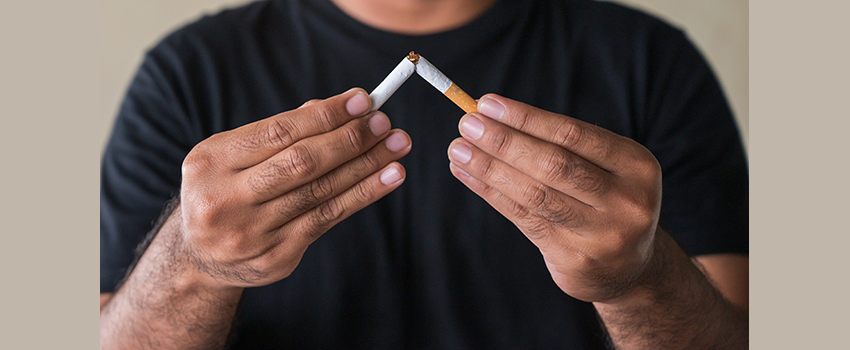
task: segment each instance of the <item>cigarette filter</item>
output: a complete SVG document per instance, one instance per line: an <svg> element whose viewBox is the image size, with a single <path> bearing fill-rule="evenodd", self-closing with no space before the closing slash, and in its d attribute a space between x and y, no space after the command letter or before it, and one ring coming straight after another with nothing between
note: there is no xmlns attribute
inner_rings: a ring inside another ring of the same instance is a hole
<svg viewBox="0 0 850 350"><path fill-rule="evenodd" d="M374 111L381 107L398 88L412 75L415 70L415 63L405 57L375 89L369 94L372 104L371 111Z"/></svg>

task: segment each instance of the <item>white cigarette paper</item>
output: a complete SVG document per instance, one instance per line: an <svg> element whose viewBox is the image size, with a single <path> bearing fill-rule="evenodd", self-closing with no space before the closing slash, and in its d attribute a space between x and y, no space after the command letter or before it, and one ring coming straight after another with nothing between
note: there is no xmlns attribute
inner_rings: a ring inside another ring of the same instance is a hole
<svg viewBox="0 0 850 350"><path fill-rule="evenodd" d="M453 83L452 81L434 66L424 57L420 55L415 68L416 72L429 83L442 93L445 94Z"/></svg>
<svg viewBox="0 0 850 350"><path fill-rule="evenodd" d="M427 60L424 56L418 55L418 62L416 65L416 72L429 83L442 93L454 103L467 113L472 113L477 112L477 101L472 98Z"/></svg>
<svg viewBox="0 0 850 350"><path fill-rule="evenodd" d="M369 94L372 104L371 111L374 111L381 107L398 88L416 71L415 64L405 57L373 91Z"/></svg>

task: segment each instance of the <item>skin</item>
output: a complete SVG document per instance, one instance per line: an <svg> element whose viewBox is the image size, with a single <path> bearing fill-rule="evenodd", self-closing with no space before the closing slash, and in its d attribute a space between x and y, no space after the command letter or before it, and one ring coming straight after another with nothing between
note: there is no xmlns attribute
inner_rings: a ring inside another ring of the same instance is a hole
<svg viewBox="0 0 850 350"><path fill-rule="evenodd" d="M396 33L414 35L422 35L445 31L459 27L475 19L492 6L497 0L471 0L465 1L443 0L330 0L339 8L355 19L374 28Z"/></svg>
<svg viewBox="0 0 850 350"><path fill-rule="evenodd" d="M404 181L404 168L395 161L410 151L410 139L402 130L390 130L388 118L380 112L365 114L370 105L361 88L328 99L311 101L299 108L211 137L198 144L184 160L180 202L163 222L149 246L115 294L101 294L101 349L222 348L243 288L269 284L289 276L310 244L335 224L394 190ZM568 295L593 303L615 346L623 349L746 348L748 332L748 257L726 254L689 258L658 225L661 191L660 168L654 157L641 145L600 128L491 94L480 99L477 113L464 116L460 125L461 136L448 149L451 173L511 221L539 248L555 283ZM371 26L400 33L424 34L456 28L482 14L495 1L411 0L333 0L343 11Z"/></svg>

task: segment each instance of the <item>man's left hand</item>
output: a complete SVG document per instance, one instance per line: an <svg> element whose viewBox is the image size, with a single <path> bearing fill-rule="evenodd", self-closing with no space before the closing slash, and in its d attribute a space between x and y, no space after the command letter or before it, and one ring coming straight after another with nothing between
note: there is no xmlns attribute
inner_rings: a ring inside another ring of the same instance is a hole
<svg viewBox="0 0 850 350"><path fill-rule="evenodd" d="M642 282L653 257L661 200L661 168L654 156L637 142L604 129L566 116L548 112L490 93L478 101L479 113L467 114L460 122L461 137L454 141L449 148L452 173L463 183L516 225L540 250L555 283L566 293L578 299L590 302L602 302L624 295Z"/></svg>

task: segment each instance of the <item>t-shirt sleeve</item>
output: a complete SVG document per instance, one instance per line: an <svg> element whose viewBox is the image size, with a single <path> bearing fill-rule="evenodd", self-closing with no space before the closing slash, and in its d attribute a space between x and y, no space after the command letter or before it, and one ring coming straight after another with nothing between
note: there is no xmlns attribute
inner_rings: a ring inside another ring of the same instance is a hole
<svg viewBox="0 0 850 350"><path fill-rule="evenodd" d="M663 196L660 223L691 256L724 253L748 253L748 172L746 159L737 126L717 80L705 60L681 31L667 27L657 32L647 51L647 107L644 144L659 160L663 173Z"/></svg>
<svg viewBox="0 0 850 350"><path fill-rule="evenodd" d="M188 136L189 125L178 92L179 73L175 68L176 54L161 43L146 55L122 102L109 139L102 157L100 201L100 293L113 292L134 258L134 250L151 228L167 201L178 194L181 176L180 172L182 160L193 145Z"/></svg>

